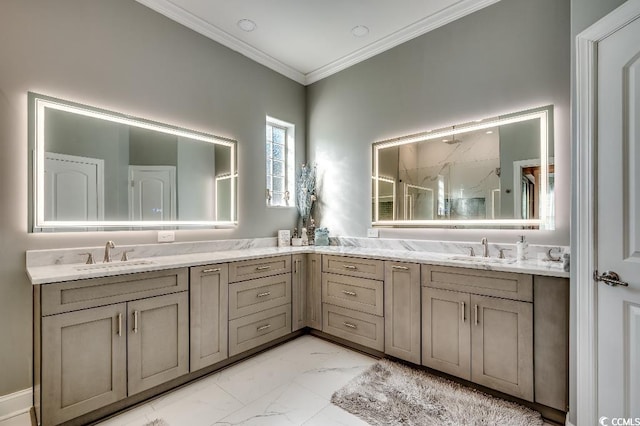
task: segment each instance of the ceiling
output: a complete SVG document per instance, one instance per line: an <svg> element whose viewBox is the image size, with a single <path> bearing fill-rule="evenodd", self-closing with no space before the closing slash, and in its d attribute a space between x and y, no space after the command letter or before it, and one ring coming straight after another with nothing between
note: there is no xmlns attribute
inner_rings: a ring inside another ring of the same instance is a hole
<svg viewBox="0 0 640 426"><path fill-rule="evenodd" d="M135 0L140 3L302 84L310 84L409 40L498 1L492 0L319 0ZM247 19L255 23L255 30L247 32L238 27L238 21ZM352 29L361 26L368 27L368 34L360 36L352 35Z"/></svg>

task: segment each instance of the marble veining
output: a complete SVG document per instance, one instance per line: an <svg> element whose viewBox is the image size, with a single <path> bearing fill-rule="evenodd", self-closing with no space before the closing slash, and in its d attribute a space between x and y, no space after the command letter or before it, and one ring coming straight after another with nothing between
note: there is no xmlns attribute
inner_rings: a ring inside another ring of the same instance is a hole
<svg viewBox="0 0 640 426"><path fill-rule="evenodd" d="M27 251L27 273L33 285L141 272L254 259L298 253L314 253L343 255L355 257L460 267L561 277L569 277L568 273L563 271L561 263L538 260L538 255L546 252L550 247L530 246L530 260L507 263L487 263L476 260L472 262L455 257L469 253L467 247L472 246L480 253L480 243L353 238L333 238L331 247L276 247L276 238L259 238L261 239L231 240L128 246L120 246L121 250L134 250L128 255L132 262L115 262L107 267L85 268L79 260L80 254L91 251L98 260L103 247ZM514 249L506 254L513 259L516 245L490 244L491 255L495 258L500 247ZM151 262L134 262L144 258ZM119 254L116 248L114 259Z"/></svg>

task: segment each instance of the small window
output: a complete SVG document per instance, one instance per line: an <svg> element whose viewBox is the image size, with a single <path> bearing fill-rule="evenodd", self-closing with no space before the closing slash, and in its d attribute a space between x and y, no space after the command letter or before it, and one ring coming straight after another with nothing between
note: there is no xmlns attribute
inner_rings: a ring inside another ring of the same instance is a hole
<svg viewBox="0 0 640 426"><path fill-rule="evenodd" d="M295 138L294 125L267 116L266 124L266 206L279 207L295 206L294 197L295 180L294 177L294 136Z"/></svg>

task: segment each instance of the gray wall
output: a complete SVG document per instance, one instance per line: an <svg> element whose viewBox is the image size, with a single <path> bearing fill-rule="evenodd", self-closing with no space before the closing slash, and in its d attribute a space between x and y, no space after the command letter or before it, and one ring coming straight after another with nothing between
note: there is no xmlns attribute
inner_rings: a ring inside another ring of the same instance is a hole
<svg viewBox="0 0 640 426"><path fill-rule="evenodd" d="M572 144L572 173L571 177L573 185L577 182L576 167L576 145L581 142L576 139L576 116L575 112L576 98L576 87L575 83L576 67L575 38L581 32L625 2L625 0L571 0L571 37L572 41L571 60L571 98L573 107L571 116ZM575 270L571 272L570 306L571 314L570 334L571 338L570 345L570 406L576 407L576 362L577 358L576 349L576 287ZM571 243L572 248L576 246L576 222L577 212L575 208L577 204L577 192L572 192L571 197L572 206L571 215L572 222ZM575 426L576 422L576 412L570 410L570 420Z"/></svg>
<svg viewBox="0 0 640 426"><path fill-rule="evenodd" d="M365 236L370 223L370 181L371 143L377 141L492 116L553 104L555 121L557 208L557 231L529 232L528 237L531 243L569 244L569 185L570 181L569 102L570 53L569 0L503 0L495 4L376 56L308 87L308 147L310 159L318 162L320 223L336 235ZM477 240L486 235L492 241L515 242L520 231L452 230L382 230L380 236L457 240Z"/></svg>
<svg viewBox="0 0 640 426"><path fill-rule="evenodd" d="M158 235L155 231L36 234L28 234L27 190L28 180L27 92L31 91L238 140L239 158L239 226L232 230L185 230L176 232L176 241L275 236L277 229L293 227L297 216L295 209L267 209L264 200L264 160L265 116L269 115L295 124L297 128L296 163L301 163L305 157L305 88L298 84L130 0L2 0L0 17L0 227L0 396L31 387L32 369L32 290L25 273L25 250L100 245L110 238L118 244L155 243Z"/></svg>

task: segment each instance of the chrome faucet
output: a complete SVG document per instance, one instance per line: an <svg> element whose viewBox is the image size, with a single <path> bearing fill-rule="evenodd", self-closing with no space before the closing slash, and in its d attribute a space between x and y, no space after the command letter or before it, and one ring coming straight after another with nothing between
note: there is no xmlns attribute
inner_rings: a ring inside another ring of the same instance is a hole
<svg viewBox="0 0 640 426"><path fill-rule="evenodd" d="M111 254L110 249L116 248L115 247L115 245L113 241L110 240L106 242L104 256L103 262L106 263L112 262L111 261Z"/></svg>
<svg viewBox="0 0 640 426"><path fill-rule="evenodd" d="M486 237L483 237L481 241L481 243L483 247L483 257L489 257L489 254L488 241Z"/></svg>

